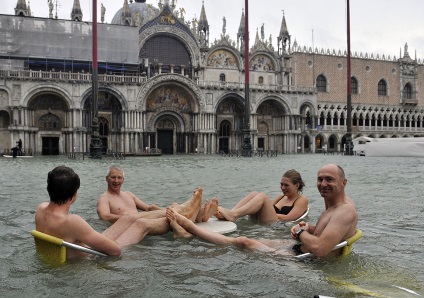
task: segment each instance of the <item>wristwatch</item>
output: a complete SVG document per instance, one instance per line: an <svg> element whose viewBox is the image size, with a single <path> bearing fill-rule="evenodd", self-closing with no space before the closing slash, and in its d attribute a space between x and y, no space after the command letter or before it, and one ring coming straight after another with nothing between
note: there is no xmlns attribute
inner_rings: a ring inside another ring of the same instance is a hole
<svg viewBox="0 0 424 298"><path fill-rule="evenodd" d="M299 241L300 237L299 239L301 233L305 231L305 229L301 228L297 230L296 233L296 237Z"/></svg>

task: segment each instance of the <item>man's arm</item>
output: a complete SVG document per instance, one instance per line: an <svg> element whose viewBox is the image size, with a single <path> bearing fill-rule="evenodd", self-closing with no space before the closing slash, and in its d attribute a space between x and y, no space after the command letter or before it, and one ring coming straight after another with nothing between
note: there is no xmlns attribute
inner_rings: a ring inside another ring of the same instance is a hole
<svg viewBox="0 0 424 298"><path fill-rule="evenodd" d="M137 196L130 192L127 192L132 198L134 201L138 210L147 211L159 210L163 208L161 208L153 204L151 205L149 205L145 203L137 197Z"/></svg>
<svg viewBox="0 0 424 298"><path fill-rule="evenodd" d="M99 197L99 199L97 203L97 212L99 216L100 219L111 222L113 223L121 217L121 215L118 215L111 213L109 202L108 198L104 194Z"/></svg>
<svg viewBox="0 0 424 298"><path fill-rule="evenodd" d="M302 242L302 251L310 252L316 256L321 257L325 256L332 251L335 246L345 239L347 234L356 220L355 212L348 206L344 206L334 212L328 222L328 223L318 237L310 233L309 234L310 227L300 234L298 240Z"/></svg>
<svg viewBox="0 0 424 298"><path fill-rule="evenodd" d="M78 241L84 244L93 249L107 254L113 256L119 256L121 253L121 248L117 242L110 239L100 233L96 231L83 219L77 215L70 215L69 220L69 226L73 228L70 229L71 236Z"/></svg>

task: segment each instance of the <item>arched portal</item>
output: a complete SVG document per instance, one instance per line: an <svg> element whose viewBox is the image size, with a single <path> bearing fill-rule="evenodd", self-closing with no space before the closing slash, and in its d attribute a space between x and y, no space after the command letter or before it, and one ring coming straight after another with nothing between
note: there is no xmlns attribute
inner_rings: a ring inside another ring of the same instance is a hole
<svg viewBox="0 0 424 298"><path fill-rule="evenodd" d="M62 128L66 126L66 115L69 108L68 104L62 97L55 93L49 92L40 93L29 101L28 106L34 113L35 122L38 129L39 136L41 137L41 151L43 155L59 155L61 143L60 141L62 137Z"/></svg>
<svg viewBox="0 0 424 298"><path fill-rule="evenodd" d="M224 120L220 123L219 130L219 152L223 152L227 154L229 151L229 141L231 133L231 125L230 121L226 120Z"/></svg>
<svg viewBox="0 0 424 298"><path fill-rule="evenodd" d="M120 151L119 146L122 137L121 130L123 124L122 117L123 117L122 112L123 108L117 96L107 90L102 90L98 92L99 136L102 143L102 152L106 153L110 149L114 151ZM87 127L87 131L91 131L92 119L91 113L92 109L92 99L91 94L84 103L83 126Z"/></svg>
<svg viewBox="0 0 424 298"><path fill-rule="evenodd" d="M157 147L161 150L162 154L173 154L178 151L179 147L182 146L180 137L181 129L180 121L175 115L169 114L165 114L158 117L154 125L157 137Z"/></svg>

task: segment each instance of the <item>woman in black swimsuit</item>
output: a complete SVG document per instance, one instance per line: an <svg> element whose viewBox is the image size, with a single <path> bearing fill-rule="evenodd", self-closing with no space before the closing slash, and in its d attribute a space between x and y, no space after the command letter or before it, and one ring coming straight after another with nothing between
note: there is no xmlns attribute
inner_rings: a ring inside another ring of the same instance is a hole
<svg viewBox="0 0 424 298"><path fill-rule="evenodd" d="M247 215L251 216L263 223L269 224L279 220L286 221L292 221L297 219L303 215L307 210L308 206L308 199L304 196L301 193L305 184L301 176L297 171L292 169L285 172L280 182L280 186L283 193L279 195L272 201L269 198L264 192L251 192L245 197L235 206L230 210L219 206L216 215L217 218L234 222L240 217Z"/></svg>

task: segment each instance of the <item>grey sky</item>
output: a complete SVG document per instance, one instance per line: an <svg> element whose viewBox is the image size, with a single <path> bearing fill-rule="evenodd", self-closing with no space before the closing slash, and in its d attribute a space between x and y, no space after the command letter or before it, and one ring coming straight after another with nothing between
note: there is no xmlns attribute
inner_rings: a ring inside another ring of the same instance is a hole
<svg viewBox="0 0 424 298"><path fill-rule="evenodd" d="M347 47L346 20L346 0L298 0L294 1L284 0L249 0L249 9L250 46L254 42L257 30L261 31L262 24L264 24L265 39L269 40L270 34L275 48L284 12L292 43L296 40L299 45L310 47L313 43L317 48L334 49L344 51ZM409 53L412 58L416 57L423 62L424 58L424 19L422 15L424 8L424 0L350 0L351 32L351 52L381 54L399 57L400 51L404 52L404 44L408 43ZM226 33L235 42L245 0L204 0L205 9L210 27L210 42L221 36L223 25L222 17L226 17ZM185 18L190 20L200 15L202 0L175 0L177 8L184 7L186 12ZM98 18L100 22L100 4L104 5L106 9L106 22L110 22L117 11L122 7L124 0L97 0L98 12ZM48 0L30 0L30 6L34 16L41 17L49 17ZM74 0L58 0L58 17L62 19L69 19ZM91 21L92 17L92 0L80 0L84 20ZM14 14L14 9L18 0L2 0L2 14ZM146 3L157 6L158 0L147 0Z"/></svg>

